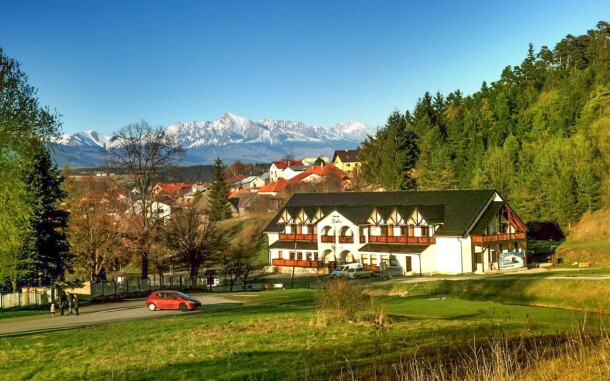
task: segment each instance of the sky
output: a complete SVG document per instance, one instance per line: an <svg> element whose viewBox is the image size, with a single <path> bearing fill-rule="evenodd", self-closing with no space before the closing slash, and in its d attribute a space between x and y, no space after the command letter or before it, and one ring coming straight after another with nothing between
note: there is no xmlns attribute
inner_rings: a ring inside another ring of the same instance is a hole
<svg viewBox="0 0 610 381"><path fill-rule="evenodd" d="M0 0L0 46L6 55L19 61L31 84L38 88L39 101L60 113L64 133L92 130L109 134L128 124L145 119L152 124L166 126L182 121L209 121L229 112L255 120L267 118L299 121L330 126L343 121L356 120L375 126L382 126L391 112L411 110L425 91L447 94L458 89L467 95L477 91L483 82L497 81L504 66L521 64L531 42L537 51L543 45L552 47L568 34L579 35L594 27L599 20L610 21L610 1L523 0L519 1L396 1L266 0L252 1L76 1Z"/></svg>

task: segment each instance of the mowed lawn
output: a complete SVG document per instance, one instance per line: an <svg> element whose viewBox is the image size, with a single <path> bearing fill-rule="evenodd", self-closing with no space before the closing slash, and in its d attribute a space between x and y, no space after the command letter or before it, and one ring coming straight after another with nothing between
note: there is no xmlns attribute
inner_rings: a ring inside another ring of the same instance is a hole
<svg viewBox="0 0 610 381"><path fill-rule="evenodd" d="M383 311L384 318L382 326L375 322L330 322L315 307L314 290L286 290L230 295L246 303L238 307L205 310L201 313L148 320L125 322L31 336L0 339L0 378L13 380L20 379L44 380L53 379L111 379L128 380L152 379L270 380L335 378L355 372L365 374L382 369L391 373L391 365L414 354L437 353L446 348L464 347L493 335L504 334L511 336L548 334L575 330L584 319L579 313L563 310L522 306L508 306L493 302L463 300L445 297L435 298L375 297L371 311Z"/></svg>

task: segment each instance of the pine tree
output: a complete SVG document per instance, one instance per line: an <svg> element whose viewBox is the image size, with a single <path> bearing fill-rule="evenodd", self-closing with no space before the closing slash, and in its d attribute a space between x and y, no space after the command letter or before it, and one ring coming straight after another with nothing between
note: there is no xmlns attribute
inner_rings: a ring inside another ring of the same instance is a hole
<svg viewBox="0 0 610 381"><path fill-rule="evenodd" d="M68 214L66 211L59 209L59 205L66 195L62 187L64 177L52 162L50 155L46 149L42 148L34 157L33 165L26 169L24 176L24 181L27 185L31 203L34 209L25 241L20 253L20 260L18 266L21 284L45 284L63 277L66 270L70 268L68 253L68 245L65 234Z"/></svg>
<svg viewBox="0 0 610 381"><path fill-rule="evenodd" d="M223 174L223 161L219 158L217 158L214 163L213 176L213 183L211 187L208 202L207 214L210 221L218 221L230 218L231 216L231 208L228 200L229 192L229 188Z"/></svg>

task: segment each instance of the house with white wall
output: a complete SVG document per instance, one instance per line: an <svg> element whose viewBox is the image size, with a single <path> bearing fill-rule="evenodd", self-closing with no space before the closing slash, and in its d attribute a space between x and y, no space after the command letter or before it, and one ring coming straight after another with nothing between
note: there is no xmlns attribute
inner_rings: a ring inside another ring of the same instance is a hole
<svg viewBox="0 0 610 381"><path fill-rule="evenodd" d="M291 166L302 166L304 165L301 161L287 160L282 161L276 161L271 164L269 172L269 182L277 182L279 178L283 178L284 170Z"/></svg>
<svg viewBox="0 0 610 381"><path fill-rule="evenodd" d="M456 274L495 271L526 266L526 226L496 190L453 190L446 191L361 192L335 193L296 193L284 206L264 231L269 241L269 262L280 271L291 271L324 273L342 263L358 262L376 271L385 270L391 273L407 275L438 273Z"/></svg>

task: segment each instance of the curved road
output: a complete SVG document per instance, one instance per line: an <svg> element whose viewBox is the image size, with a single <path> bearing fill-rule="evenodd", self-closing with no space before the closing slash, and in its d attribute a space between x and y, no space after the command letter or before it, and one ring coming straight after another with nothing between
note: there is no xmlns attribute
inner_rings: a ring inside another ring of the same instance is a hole
<svg viewBox="0 0 610 381"><path fill-rule="evenodd" d="M145 305L145 299L135 299L118 302L99 304L81 307L79 316L73 315L67 315L61 316L58 309L54 317L49 314L15 318L8 318L0 319L0 337L21 335L77 328L93 325L138 319L142 319L205 312L206 307L215 307L242 304L216 295L194 293L190 295L201 301L202 307L197 310L183 313L175 310L149 311Z"/></svg>

